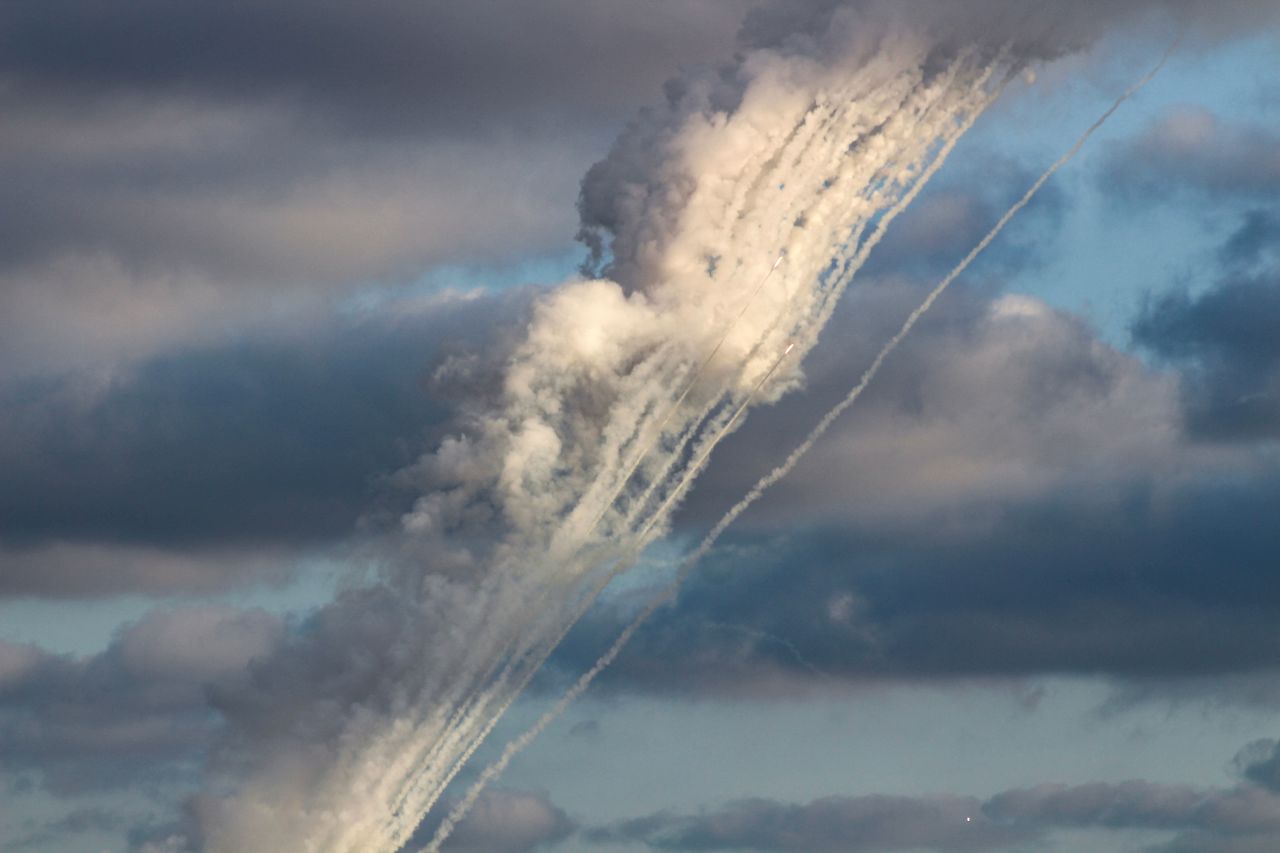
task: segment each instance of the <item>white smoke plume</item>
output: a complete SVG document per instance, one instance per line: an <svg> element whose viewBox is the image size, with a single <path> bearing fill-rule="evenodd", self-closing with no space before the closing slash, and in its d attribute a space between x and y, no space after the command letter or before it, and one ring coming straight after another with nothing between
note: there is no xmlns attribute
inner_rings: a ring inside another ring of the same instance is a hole
<svg viewBox="0 0 1280 853"><path fill-rule="evenodd" d="M1089 139L1122 104L1147 85L1167 62L1168 52L1155 67L1117 99L1077 140L1070 149L1054 162L1006 212L983 238L926 296L908 316L900 328L881 349L846 396L827 412L799 445L776 467L757 482L740 501L728 510L693 551L682 560L674 580L646 605L627 625L607 650L531 727L508 743L497 759L485 769L441 824L424 853L439 853L440 847L489 784L504 772L512 759L527 747L584 692L601 672L614 662L635 634L660 608L674 597L687 577L736 519L794 468L835 422L861 395L878 373L885 361L897 348L943 293L991 243L1005 227L1031 200L1051 177L1077 154Z"/></svg>
<svg viewBox="0 0 1280 853"><path fill-rule="evenodd" d="M264 695L224 698L233 733L215 768L229 782L203 809L204 849L216 853L251 850L392 853L402 845L562 637L606 585L667 529L669 517L718 443L756 403L774 401L801 381L800 366L867 254L1022 63L1026 46L942 43L920 30L838 9L822 17L822 28L745 50L733 66L689 75L669 88L667 103L640 116L583 183L583 236L595 253L601 277L566 282L541 301L506 367L499 402L418 466L430 489L403 520L405 534L431 541L452 571L405 573L383 588L349 592L316 620L295 651L259 668ZM317 659L334 665L317 674L305 668Z"/></svg>

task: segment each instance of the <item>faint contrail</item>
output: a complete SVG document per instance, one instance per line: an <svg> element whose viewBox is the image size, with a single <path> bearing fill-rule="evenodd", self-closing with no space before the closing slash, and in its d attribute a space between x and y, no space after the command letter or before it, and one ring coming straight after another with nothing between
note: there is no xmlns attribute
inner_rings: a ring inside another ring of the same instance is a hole
<svg viewBox="0 0 1280 853"><path fill-rule="evenodd" d="M1121 95L1076 141L1071 148L1049 167L997 222L987 234L934 288L906 319L897 333L885 344L850 392L826 414L784 462L760 480L710 531L695 550L683 560L675 578L626 626L606 652L574 684L565 694L528 729L509 743L497 759L486 768L440 826L423 853L438 853L441 845L487 785L505 771L511 760L524 749L574 701L583 693L597 676L615 660L633 636L655 612L672 599L700 559L707 554L724 531L771 486L789 473L843 412L853 404L877 374L885 361L947 288L998 235L1015 215L1024 208L1050 178L1079 152L1093 134L1129 99L1147 85L1164 66L1176 45L1176 40L1151 70Z"/></svg>

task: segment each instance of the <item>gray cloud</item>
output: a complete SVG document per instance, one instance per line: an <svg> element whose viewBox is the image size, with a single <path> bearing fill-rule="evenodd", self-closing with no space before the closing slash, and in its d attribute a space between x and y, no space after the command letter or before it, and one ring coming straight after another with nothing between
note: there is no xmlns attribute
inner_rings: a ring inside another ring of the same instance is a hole
<svg viewBox="0 0 1280 853"><path fill-rule="evenodd" d="M80 837L83 844L83 834L100 832L114 834L127 827L129 820L117 813L96 807L76 808L58 818L45 821L32 831L10 842L10 849L20 850L35 849L67 840L68 836Z"/></svg>
<svg viewBox="0 0 1280 853"><path fill-rule="evenodd" d="M979 799L951 796L917 797L866 796L862 797L829 797L798 806L764 799L740 800L715 810L691 816L662 812L587 833L588 839L601 842L639 841L654 849L694 851L703 850L816 851L851 853L858 851L942 849L951 850L992 850L1035 838L1038 833L999 824L983 816Z"/></svg>
<svg viewBox="0 0 1280 853"><path fill-rule="evenodd" d="M688 582L677 603L638 635L604 681L624 690L640 689L691 695L722 693L782 697L795 695L797 683L819 688L843 681L1017 677L1046 673L1099 674L1125 679L1196 677L1206 695L1230 699L1217 677L1247 671L1273 677L1277 645L1273 557L1278 541L1253 520L1280 510L1276 490L1206 490L1169 496L1131 487L1107 503L1054 501L1027 506L956 507L952 528L923 526L890 531L854 524L823 529L796 528L781 538L739 537ZM570 638L559 663L574 672L590 663L627 615L603 612Z"/></svg>
<svg viewBox="0 0 1280 853"><path fill-rule="evenodd" d="M579 174L635 105L656 96L661 82L683 63L709 61L728 52L745 6L736 0L649 4L553 2L534 9L516 1L475 4L378 2L360 9L274 0L250 7L198 8L146 1L108 15L90 3L6 8L0 15L5 130L0 149L0 356L4 374L37 373L147 355L175 343L207 342L248 324L294 325L298 311L327 311L330 299L377 282L401 283L440 263L503 263L535 253L563 252L574 234L572 204Z"/></svg>
<svg viewBox="0 0 1280 853"><path fill-rule="evenodd" d="M413 460L455 416L458 401L450 398L458 351L502 353L502 342L489 339L522 315L528 294L518 292L500 296L438 298L423 307L397 306L361 317L314 325L306 334L267 334L213 346L184 349L150 359L130 370L0 384L0 594L95 595L133 590L166 593L223 586L243 579L283 574L295 555L348 540L362 531L361 518L375 519L413 497L399 493L387 478ZM433 372L451 365L437 382Z"/></svg>
<svg viewBox="0 0 1280 853"><path fill-rule="evenodd" d="M969 157L962 175L939 174L938 182L900 216L871 255L860 276L864 281L883 276L938 280L984 236L988 230L1038 176L1039 170L992 152L976 152ZM1057 184L1046 184L1001 237L966 273L967 279L1001 276L1028 275L1035 269L1045 247L1051 243L1070 200Z"/></svg>
<svg viewBox="0 0 1280 853"><path fill-rule="evenodd" d="M1203 193L1269 200L1280 186L1280 141L1272 130L1261 126L1240 125L1222 119L1203 107L1183 107L1172 110L1141 132L1137 137L1114 150L1102 175L1106 187L1132 199L1164 198L1180 191L1191 190Z"/></svg>
<svg viewBox="0 0 1280 853"><path fill-rule="evenodd" d="M566 838L576 830L576 824L543 793L492 788L484 794L450 836L442 849L447 853L523 853ZM430 814L407 847L416 850L429 842L437 824L453 804L445 802Z"/></svg>
<svg viewBox="0 0 1280 853"><path fill-rule="evenodd" d="M110 15L91 3L65 3L61 8L13 7L0 20L6 67L20 93L85 97L142 92L176 92L226 100L296 99L367 129L472 125L509 121L512 114L546 118L549 110L630 110L683 62L704 61L731 47L745 5L735 0L651 3L642 10L624 1L595 4L557 0L534 9L518 2L492 2L481 5L385 0L357 10L338 4L305 4L287 0L231 8L179 7L161 2L142 2Z"/></svg>
<svg viewBox="0 0 1280 853"><path fill-rule="evenodd" d="M1265 264L1280 261L1280 256L1275 253L1280 250L1280 211L1273 211L1265 208L1247 211L1240 226L1227 240L1218 252L1219 261L1226 270L1238 273L1246 273L1257 270Z"/></svg>
<svg viewBox="0 0 1280 853"><path fill-rule="evenodd" d="M1267 237L1274 224L1266 214L1253 213L1221 249L1227 272L1211 287L1193 296L1184 290L1150 297L1131 328L1135 341L1162 359L1184 368L1184 403L1189 429L1199 437L1220 440L1273 439L1280 435L1280 342L1274 332L1280 325L1280 264L1269 262Z"/></svg>
<svg viewBox="0 0 1280 853"><path fill-rule="evenodd" d="M29 373L182 346L85 395L75 380L39 379L6 397L0 464L18 477L1 507L5 590L48 594L201 588L275 549L330 543L352 527L368 497L368 478L400 464L424 422L444 415L407 389L434 326L336 336L315 347L207 346L283 295L288 308L262 322L310 331L292 307L301 292L323 300L367 280L404 279L426 264L502 257L557 247L565 224L547 213L604 124L651 79L645 70L673 62L654 43L674 43L700 59L740 11L698 5L707 28L689 27L688 11L622 9L611 22L567 4L545 17L518 7L492 25L457 9L388 4L364 14L309 7L303 27L283 3L238 10L214 22L202 12L149 4L106 18L91 10L58 27L38 9L11 11L0 32L10 51L12 136L0 148L0 179L19 214L0 233L0 357ZM892 538L921 530L919 516L885 534L856 526L791 553L809 590L773 622L760 619L760 592L780 583L761 569L734 599L702 610L782 640L784 677L803 659L842 673L1020 672L1045 666L1145 672L1162 664L1152 649L1173 635L1162 618L1204 615L1190 599L1204 584L1211 534L1235 533L1208 490L1175 487L1172 520L1159 515L1167 440L1139 440L1170 425L1167 386L1036 304L1007 299L995 313L970 303L951 316L936 346L870 399L872 428L826 458L852 482L868 449L875 496L841 483L822 493L812 477L792 494L794 511L828 519L865 507L888 519L919 497L928 520L953 520L955 537ZM280 646L278 625L221 620L193 641L168 622L137 626L89 663L7 648L0 657L10 717L24 738L19 760L48 769L47 786L92 785L144 752L154 780L210 739L206 684L218 710L269 738L285 731L319 743L359 704L401 701L396 674L414 672L442 620L429 622L377 590L347 595ZM519 798L495 805L473 829L472 848L520 850L569 831L564 814L545 802ZM1159 564L1139 582L1173 589L1174 605L1133 626L1125 606L1077 627L1114 588L1062 596L1136 556ZM1248 664L1271 653L1260 626L1273 615L1261 604L1234 639L1215 627L1191 665ZM817 611L854 638L852 659L795 630ZM1273 590L1241 565L1209 604L1260 600ZM942 243L978 208L953 195L951 222L920 222L914 241ZM85 684L109 686L102 718L75 709ZM860 813L801 814L814 840ZM937 354L962 356L933 384L912 371ZM606 74L559 47L567 33L589 42ZM1029 553L1048 564L1044 591L1021 578ZM815 572L820 559L844 566L833 589ZM1244 532L1241 554L1275 544L1262 532ZM963 415L975 389L987 391L984 418ZM1272 509L1274 496L1245 491L1239 505ZM1055 428L1042 440L1028 439L1027 426L1042 416ZM920 803L866 804L916 818ZM935 567L958 552L958 578L943 578ZM1082 447L1097 450L1089 471L1072 471ZM883 451L904 429L910 440L897 457ZM681 609L661 629L679 633L690 613ZM777 419L739 444L742 459ZM957 495L977 492L982 500L953 513ZM758 528L788 523L776 504ZM745 648L748 664L774 663L756 647ZM225 760L264 744L233 741ZM814 387L835 388L835 372L817 372ZM882 575L895 562L903 567L897 587ZM995 392L977 382L986 375L1008 383ZM454 315L450 321L469 327L488 320ZM967 594L956 580L986 578ZM1170 562L1181 545L1194 565ZM434 53L413 37L442 41ZM1010 615L1029 606L1033 624Z"/></svg>
<svg viewBox="0 0 1280 853"><path fill-rule="evenodd" d="M1165 851L1262 851L1280 840L1280 796L1250 783L1229 788L1196 788L1138 780L1074 785L1048 784L1002 791L985 801L956 795L827 797L801 805L762 799L743 800L694 814L660 812L587 831L586 838L603 842L638 841L653 849L685 850L782 850L845 851L910 849L947 851L1025 849L1047 841L1054 830L1144 830L1174 833L1173 839L1146 849Z"/></svg>
<svg viewBox="0 0 1280 853"><path fill-rule="evenodd" d="M1136 358L1102 343L1085 323L1029 297L992 294L992 281L980 279L953 293L918 328L910 346L896 354L845 421L743 521L749 525L772 529L824 520L916 528L923 523L944 521L961 507L1040 501L1066 490L1104 495L1124 481L1173 482L1217 467L1223 460L1189 452L1179 432L1180 413L1175 380L1151 371ZM918 292L914 281L895 278L862 284L837 318L844 334L821 345L807 365L806 394L758 414L736 435L725 442L687 507L687 518L704 524L724 510L724 495L739 494L837 398L912 307Z"/></svg>
<svg viewBox="0 0 1280 853"><path fill-rule="evenodd" d="M1264 739L1249 744L1237 754L1234 762L1243 777L1250 782L1280 795L1280 742Z"/></svg>
<svg viewBox="0 0 1280 853"><path fill-rule="evenodd" d="M1035 59L1052 59L1089 47L1102 35L1132 26L1182 31L1184 40L1199 46L1247 33L1254 34L1280 21L1280 16L1267 0L1233 0L1224 4L1207 0L1130 0L1121 4L1099 0L1048 0L1031 7L1016 0L968 0L958 3L941 0L907 0L893 3L882 0L817 0L801 3L786 1L760 4L748 17L743 34L744 42L759 46L782 46L817 39L830 30L830 18L842 8L854 8L862 20L896 16L909 22L942 44L975 43L1009 47L1016 53Z"/></svg>
<svg viewBox="0 0 1280 853"><path fill-rule="evenodd" d="M334 301L374 284L404 284L441 262L501 264L531 253L564 252L573 232L571 205L581 161L590 156L582 141L550 136L429 146L407 143L401 150L354 140L335 143L322 138L303 145L306 129L256 128L255 123L280 124L280 118L263 110L262 115L212 120L202 114L118 117L121 151L61 152L62 145L33 140L29 155L0 156L0 183L13 210L0 224L0 379L144 358L159 350L220 342L230 333L282 327L294 329L332 311ZM64 125L50 131L57 138L103 138L113 131ZM148 133L178 136L179 140L147 143Z"/></svg>
<svg viewBox="0 0 1280 853"><path fill-rule="evenodd" d="M120 631L106 650L85 659L54 655L29 646L0 643L0 749L5 755L5 772L33 774L44 788L62 796L138 786L163 799L173 796L173 783L190 785L218 724L205 699L211 685L227 685L245 677L247 663L272 651L283 635L281 619L259 610L239 611L210 605L155 611Z"/></svg>
<svg viewBox="0 0 1280 853"><path fill-rule="evenodd" d="M1275 574L1269 569L1280 540L1261 519L1280 511L1276 468L1249 448L1201 446L1185 439L1175 382L1100 342L1079 322L1019 296L986 302L979 293L957 292L861 401L863 405L744 521L746 529L692 576L673 607L660 613L605 678L619 688L788 694L799 680L819 685L833 679L1019 676L1047 672L1102 674L1137 680L1271 672L1277 654ZM685 529L699 530L794 441L795 424L811 423L866 356L848 344L817 356L808 395L754 420L726 445L682 517ZM626 615L604 610L572 636L560 663L576 671L592 660ZM850 308L851 341L883 338L858 326L890 315L872 289Z"/></svg>
<svg viewBox="0 0 1280 853"><path fill-rule="evenodd" d="M290 325L299 310L325 311L331 299L372 282L403 282L440 263L501 263L533 253L565 251L574 229L572 203L580 174L635 106L657 100L662 82L684 64L717 65L740 43L795 51L824 31L836 10L855 25L897 15L956 40L1014 41L1030 55L1053 56L1088 43L1101 31L1145 17L1180 17L1200 33L1266 27L1274 15L1273 3L1043 3L1033 12L1007 0L903 4L702 0L692 3L561 0L532 7L508 0L474 4L379 2L352 9L279 0L224 10L147 1L107 14L91 3L75 2L16 6L0 13L5 131L0 141L0 357L5 374L38 373L145 355L259 321ZM608 227L609 218L591 215L586 224Z"/></svg>
<svg viewBox="0 0 1280 853"><path fill-rule="evenodd" d="M1047 785L999 793L984 804L982 810L994 820L1027 826L1084 828L1176 830L1175 839L1156 848L1163 851L1195 850L1208 851L1261 850L1280 841L1280 797L1264 789L1249 785L1220 789L1201 789L1136 780L1118 783L1091 783L1077 786Z"/></svg>

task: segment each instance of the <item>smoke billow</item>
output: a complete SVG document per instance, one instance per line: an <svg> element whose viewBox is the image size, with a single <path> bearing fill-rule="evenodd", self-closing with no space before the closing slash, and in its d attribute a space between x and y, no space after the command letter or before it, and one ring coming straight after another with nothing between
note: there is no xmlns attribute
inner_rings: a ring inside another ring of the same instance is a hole
<svg viewBox="0 0 1280 853"><path fill-rule="evenodd" d="M507 360L496 400L414 468L425 492L402 521L402 535L430 545L433 566L399 573L382 586L345 593L254 674L255 688L215 697L231 726L212 768L215 781L200 810L205 847L214 853L250 850L392 853L400 848L566 632L608 583L666 531L670 516L714 449L755 404L774 401L801 381L800 366L850 281L896 215L913 200L959 139L1039 46L1033 42L943 39L886 15L816 3L798 26L762 14L748 23L746 46L732 65L688 74L668 87L664 103L641 114L582 183L582 238L592 252L592 277L566 282L541 300Z"/></svg>

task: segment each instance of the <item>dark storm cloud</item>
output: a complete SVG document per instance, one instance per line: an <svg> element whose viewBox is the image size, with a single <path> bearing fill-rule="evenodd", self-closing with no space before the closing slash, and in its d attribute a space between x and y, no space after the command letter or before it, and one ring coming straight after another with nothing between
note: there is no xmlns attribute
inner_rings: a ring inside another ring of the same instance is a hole
<svg viewBox="0 0 1280 853"><path fill-rule="evenodd" d="M149 790L194 778L196 766L218 725L205 697L208 687L243 678L249 661L266 654L278 644L284 628L279 618L258 610L239 611L210 605L154 612L120 631L105 651L87 658L53 655L30 646L0 643L0 752L4 753L6 773L34 773L44 788L62 796L139 786Z"/></svg>
<svg viewBox="0 0 1280 853"><path fill-rule="evenodd" d="M1184 402L1189 427L1194 434L1207 439L1230 440L1273 439L1280 436L1280 334L1280 263L1266 263L1276 223L1270 215L1258 211L1247 216L1243 225L1225 244L1220 253L1227 271L1212 287L1194 295L1181 290L1150 297L1131 328L1135 341L1159 357L1184 369Z"/></svg>
<svg viewBox="0 0 1280 853"><path fill-rule="evenodd" d="M320 326L307 334L267 336L167 354L120 374L100 378L81 375L11 384L0 399L0 594L78 595L135 589L161 591L218 586L299 550L335 543L355 535L358 519L399 498L387 478L416 458L453 411L432 373L460 350L503 349L486 338L495 330L515 323L526 297L515 292L508 296L440 299L426 309L383 312Z"/></svg>

